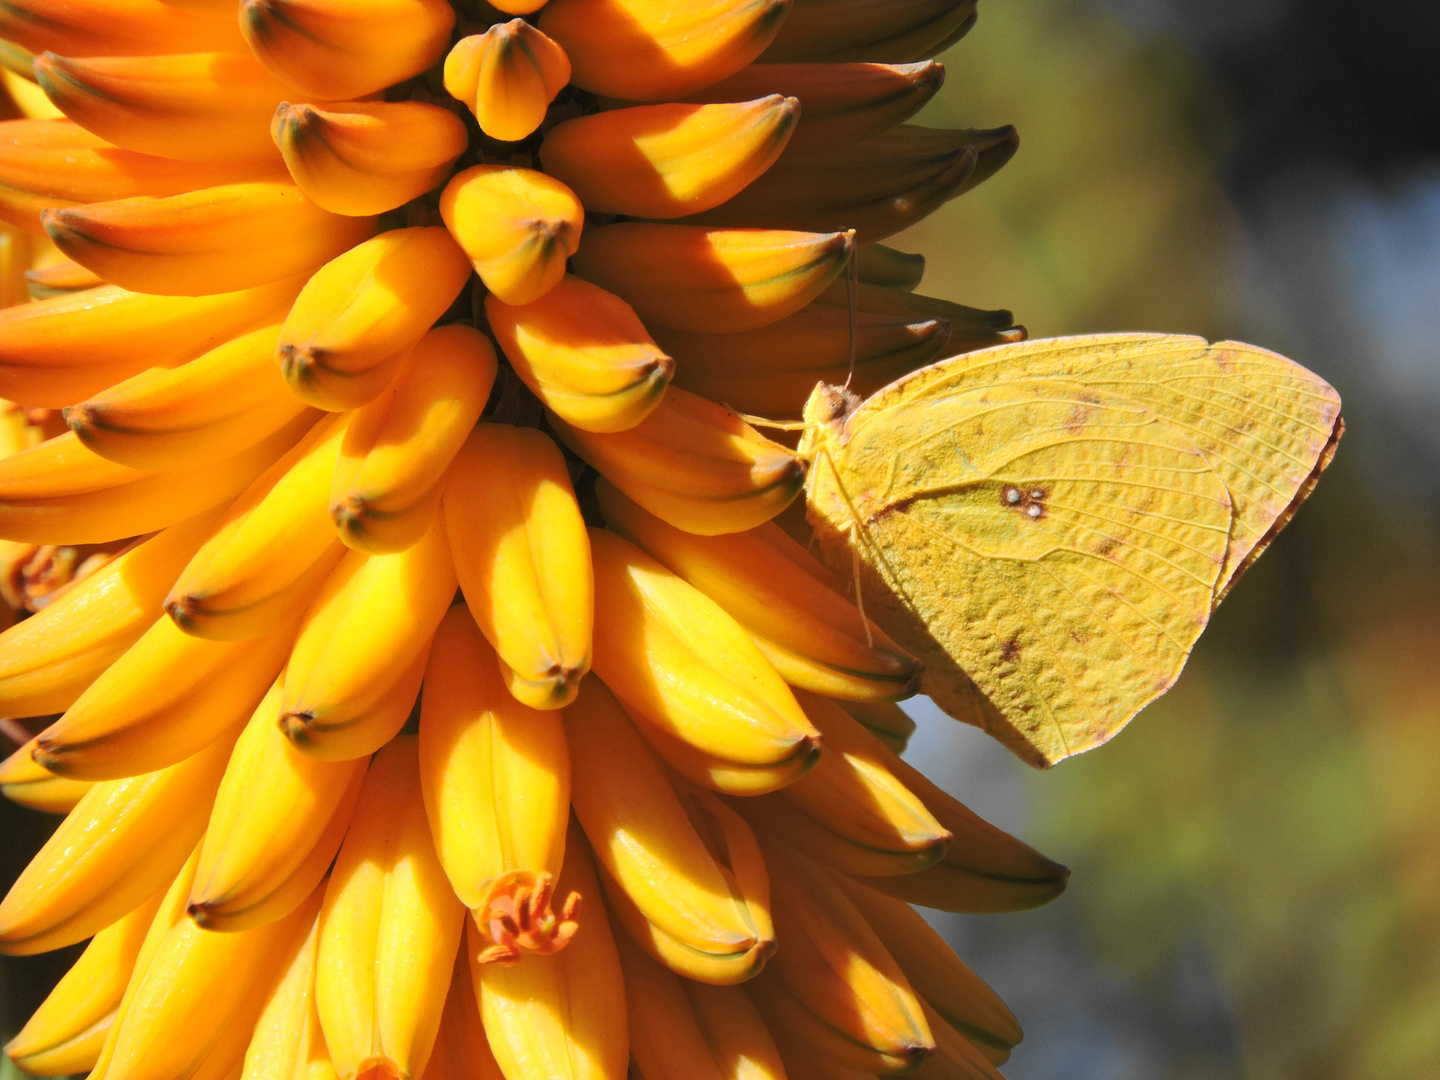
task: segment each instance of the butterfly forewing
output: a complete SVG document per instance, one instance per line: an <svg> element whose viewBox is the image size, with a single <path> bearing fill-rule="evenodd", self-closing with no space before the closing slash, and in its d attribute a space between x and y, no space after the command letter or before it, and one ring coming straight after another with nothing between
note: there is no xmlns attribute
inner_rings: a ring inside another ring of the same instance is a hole
<svg viewBox="0 0 1440 1080"><path fill-rule="evenodd" d="M1286 359L1253 347L1176 336L1118 335L1008 345L943 361L888 386L848 415L816 427L805 442L815 461L811 475L811 521L834 569L850 571L852 542L860 553L861 599L889 632L926 662L925 690L950 714L985 727L1032 763L1048 764L1104 741L1174 681L1216 602L1307 492L1332 451L1338 428L1338 398L1326 383Z"/></svg>
<svg viewBox="0 0 1440 1080"><path fill-rule="evenodd" d="M1273 523L1288 516L1329 459L1338 430L1340 398L1328 384L1298 364L1267 350L1234 342L1207 344L1202 338L1174 335L1101 335L1030 342L973 353L942 376L939 385L974 386L977 381L1061 378L1134 399L1184 429L1191 441L1204 452L1229 489L1234 506L1234 523L1224 573L1217 583L1217 601L1268 541Z"/></svg>

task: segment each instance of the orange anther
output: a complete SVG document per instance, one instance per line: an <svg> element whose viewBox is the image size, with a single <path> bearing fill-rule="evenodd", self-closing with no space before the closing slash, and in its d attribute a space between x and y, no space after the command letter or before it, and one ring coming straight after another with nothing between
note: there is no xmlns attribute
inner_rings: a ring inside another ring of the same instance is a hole
<svg viewBox="0 0 1440 1080"><path fill-rule="evenodd" d="M554 878L546 872L512 871L497 878L491 885L480 907L472 912L477 925L487 932L494 944L482 951L478 958L479 964L496 963L507 966L520 962L526 950L543 955L556 952L565 947L579 928L577 918L582 899L578 892L570 891L559 914L554 913L550 906L554 891Z"/></svg>

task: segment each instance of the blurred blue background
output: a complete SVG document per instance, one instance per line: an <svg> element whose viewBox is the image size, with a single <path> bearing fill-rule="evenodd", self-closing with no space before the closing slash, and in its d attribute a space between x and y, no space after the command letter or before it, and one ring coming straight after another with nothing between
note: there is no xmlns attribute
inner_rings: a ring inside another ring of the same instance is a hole
<svg viewBox="0 0 1440 1080"><path fill-rule="evenodd" d="M938 125L1018 125L1022 150L1004 171L896 242L930 259L923 291L979 305L1012 307L1034 336L1104 330L1182 331L1251 341L1294 357L1338 386L1349 427L1334 466L1296 520L1226 601L1176 688L1103 749L1038 774L920 701L911 708L921 726L907 755L980 811L1073 868L1070 891L1046 909L1018 915L935 919L955 946L1016 1010L1028 1034L1005 1071L1014 1080L1248 1080L1346 1078L1401 1080L1440 1076L1440 243L1440 8L1398 0L1356 6L1323 0L1016 0L981 6L977 28L946 55L947 85L919 120Z"/></svg>

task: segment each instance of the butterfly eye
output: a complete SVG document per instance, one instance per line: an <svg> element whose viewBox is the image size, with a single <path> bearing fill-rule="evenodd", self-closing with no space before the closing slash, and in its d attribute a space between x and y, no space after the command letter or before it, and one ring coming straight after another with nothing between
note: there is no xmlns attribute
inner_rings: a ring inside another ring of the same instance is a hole
<svg viewBox="0 0 1440 1080"><path fill-rule="evenodd" d="M1021 502L1023 497L1021 491L1017 487L1009 486L1004 489L1003 496L1005 503L1012 506L1018 505Z"/></svg>

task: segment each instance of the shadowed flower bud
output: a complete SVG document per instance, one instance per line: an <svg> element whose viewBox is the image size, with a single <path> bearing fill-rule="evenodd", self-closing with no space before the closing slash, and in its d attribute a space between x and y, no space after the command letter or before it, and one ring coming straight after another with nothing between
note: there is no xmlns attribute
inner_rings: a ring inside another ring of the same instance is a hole
<svg viewBox="0 0 1440 1080"><path fill-rule="evenodd" d="M286 102L278 107L271 122L271 133L294 180L315 203L335 213L361 216L389 211L437 186L447 175L453 162L465 150L468 139L464 123L448 109L417 102L348 102L325 106L293 105Z"/></svg>
<svg viewBox="0 0 1440 1080"><path fill-rule="evenodd" d="M464 38L452 48L444 63L444 88L473 111L483 132L495 140L512 141L523 139L540 127L550 103L570 80L571 65L563 49L534 26L519 18L493 26L483 34Z"/></svg>
<svg viewBox="0 0 1440 1080"><path fill-rule="evenodd" d="M521 168L484 165L465 170L450 181L441 197L440 210L446 226L467 255L487 288L504 303L517 305L535 302L562 279L566 260L578 250L585 209L568 186L543 173Z"/></svg>
<svg viewBox="0 0 1440 1080"><path fill-rule="evenodd" d="M240 7L240 27L255 56L278 76L321 99L338 100L361 98L426 70L442 56L455 20L454 9L444 0L243 0Z"/></svg>

